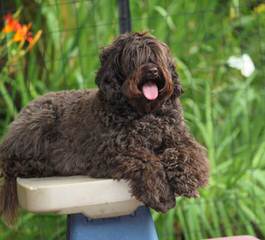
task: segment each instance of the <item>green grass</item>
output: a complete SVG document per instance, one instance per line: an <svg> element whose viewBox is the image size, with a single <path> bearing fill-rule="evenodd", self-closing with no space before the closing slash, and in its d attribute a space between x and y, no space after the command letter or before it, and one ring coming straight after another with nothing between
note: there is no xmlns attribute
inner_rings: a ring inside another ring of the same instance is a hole
<svg viewBox="0 0 265 240"><path fill-rule="evenodd" d="M259 235L260 239L265 237L265 203L265 107L264 77L265 31L265 13L256 14L251 7L255 1L247 0L228 0L223 2L216 0L187 0L169 1L150 0L148 1L131 1L132 23L134 31L149 31L170 46L177 63L177 67L185 92L182 99L187 124L198 140L207 147L211 166L211 179L208 187L200 191L201 198L196 200L178 199L176 208L163 215L153 213L160 239L185 239L194 240L227 235L246 234ZM38 45L20 65L13 66L15 73L8 76L0 73L0 135L4 134L7 127L18 111L32 99L46 92L53 90L94 87L94 76L99 63L97 57L101 47L111 42L118 33L118 18L115 0L83 1L78 2L62 0L36 1L16 0L16 6L25 5L22 11L25 21L31 21L35 30L43 29L44 33ZM28 213L23 213L15 229L8 229L0 224L0 239L65 239L65 216L35 215ZM252 58L256 67L255 73L249 78L242 77L238 71L227 67L226 62L229 56L242 54L247 52Z"/></svg>

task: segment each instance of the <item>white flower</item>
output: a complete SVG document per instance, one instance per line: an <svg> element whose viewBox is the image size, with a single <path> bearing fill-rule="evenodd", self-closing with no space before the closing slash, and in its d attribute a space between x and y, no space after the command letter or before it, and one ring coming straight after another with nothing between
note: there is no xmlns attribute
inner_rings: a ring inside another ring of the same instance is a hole
<svg viewBox="0 0 265 240"><path fill-rule="evenodd" d="M248 54L243 54L242 56L238 57L234 56L230 56L227 62L230 67L233 68L240 70L242 75L246 77L248 77L254 72L255 68L255 66L251 58Z"/></svg>

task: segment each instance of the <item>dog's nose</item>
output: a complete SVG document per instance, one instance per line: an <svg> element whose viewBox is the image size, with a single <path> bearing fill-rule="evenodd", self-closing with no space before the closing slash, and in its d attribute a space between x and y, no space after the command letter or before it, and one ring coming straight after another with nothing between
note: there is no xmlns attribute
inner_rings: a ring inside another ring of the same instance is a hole
<svg viewBox="0 0 265 240"><path fill-rule="evenodd" d="M149 69L149 74L156 77L158 76L158 69L155 67L151 67L153 68Z"/></svg>

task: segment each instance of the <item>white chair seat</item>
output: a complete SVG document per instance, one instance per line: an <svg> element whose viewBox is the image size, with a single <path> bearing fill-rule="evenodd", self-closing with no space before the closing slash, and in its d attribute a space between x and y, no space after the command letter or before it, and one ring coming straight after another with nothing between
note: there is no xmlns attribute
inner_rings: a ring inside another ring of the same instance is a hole
<svg viewBox="0 0 265 240"><path fill-rule="evenodd" d="M75 176L71 177L60 177L38 178L17 178L17 188L19 203L22 208L32 212L53 212L61 214L82 213L88 217L93 218L103 218L127 215L135 211L142 203L131 196L128 185L124 180L118 181L110 179L96 179L83 176Z"/></svg>

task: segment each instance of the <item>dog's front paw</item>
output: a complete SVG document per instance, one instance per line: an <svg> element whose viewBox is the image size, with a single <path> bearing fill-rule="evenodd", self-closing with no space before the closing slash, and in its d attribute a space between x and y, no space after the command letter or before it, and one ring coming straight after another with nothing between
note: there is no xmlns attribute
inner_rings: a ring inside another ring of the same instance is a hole
<svg viewBox="0 0 265 240"><path fill-rule="evenodd" d="M195 177L183 174L180 173L182 172L175 171L174 174L171 172L168 173L168 179L170 186L172 190L176 196L182 196L190 198L197 198L200 196L198 190L197 192L198 184L197 180Z"/></svg>
<svg viewBox="0 0 265 240"><path fill-rule="evenodd" d="M196 190L191 190L189 191L181 192L179 191L180 192L175 194L178 196L183 196L189 198L199 198L200 196L199 192Z"/></svg>
<svg viewBox="0 0 265 240"><path fill-rule="evenodd" d="M190 164L190 160L188 155L183 154L179 149L169 148L164 152L162 157L165 170L168 181L172 190L176 196L184 196L190 198L195 198L199 197L199 192L198 194L197 188L200 186L199 181L198 173L194 170Z"/></svg>
<svg viewBox="0 0 265 240"><path fill-rule="evenodd" d="M140 191L142 193L141 194L135 189L134 193L133 193L136 198L140 201L144 203L146 206L151 208L159 212L165 213L166 212L170 209L175 207L176 202L175 199L175 195L173 191L172 192L168 183L165 184L167 185L157 184L153 184L152 188L147 189L146 187Z"/></svg>
<svg viewBox="0 0 265 240"><path fill-rule="evenodd" d="M166 213L169 209L174 208L176 203L175 199L175 195L172 193L170 196L166 197L162 196L161 198L160 196L159 202L155 202L153 206L149 206L152 208L157 211L164 213Z"/></svg>
<svg viewBox="0 0 265 240"><path fill-rule="evenodd" d="M173 193L172 196L168 197L162 196L161 197L155 196L150 196L146 197L146 196L138 198L141 201L145 204L145 206L149 207L159 212L165 213L170 209L175 207L176 202L175 201L175 197Z"/></svg>
<svg viewBox="0 0 265 240"><path fill-rule="evenodd" d="M197 192L198 185L197 181L193 176L189 176L181 175L180 173L176 173L174 174L170 174L168 175L169 181L168 179L171 188L175 195L178 196L182 196L190 198L197 198L200 196L198 190Z"/></svg>

